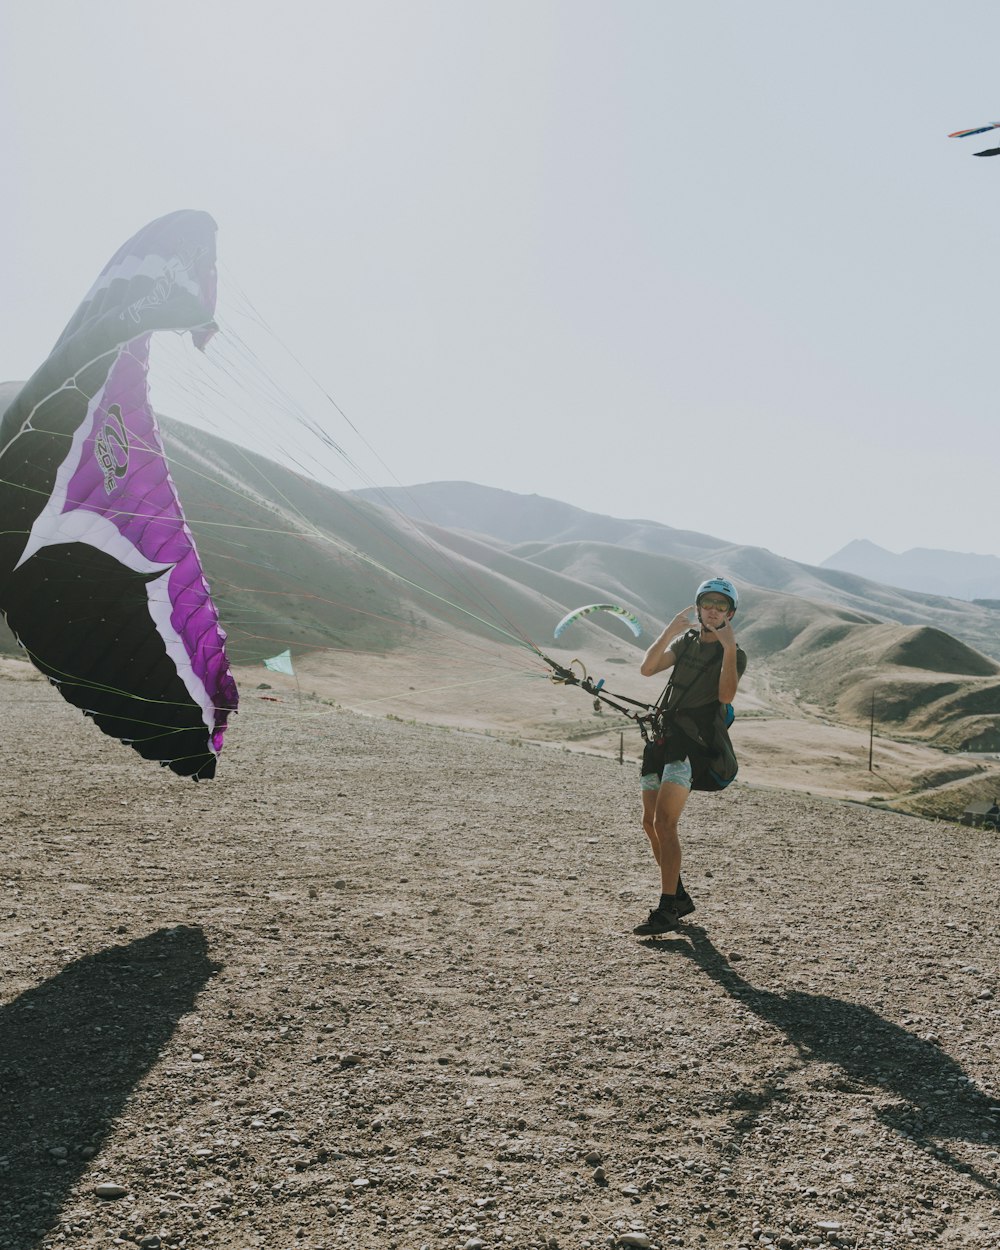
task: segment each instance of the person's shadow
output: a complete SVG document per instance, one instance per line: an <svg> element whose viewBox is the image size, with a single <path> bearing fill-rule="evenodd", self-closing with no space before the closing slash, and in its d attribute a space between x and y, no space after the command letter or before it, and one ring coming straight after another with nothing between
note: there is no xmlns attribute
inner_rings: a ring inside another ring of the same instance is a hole
<svg viewBox="0 0 1000 1250"><path fill-rule="evenodd" d="M217 968L208 958L206 938L200 928L163 929L128 944L110 948L67 965L59 973L0 1008L0 1245L6 1250L29 1250L40 1243L111 1129L133 1089L154 1064L182 1016L191 1011L199 992Z"/></svg>
<svg viewBox="0 0 1000 1250"><path fill-rule="evenodd" d="M894 1104L875 1112L890 1129L905 1135L941 1161L994 1192L1000 1193L998 1181L980 1174L948 1151L942 1139L959 1139L980 1144L997 1144L1000 1097L980 1090L951 1057L932 1042L923 1039L861 1005L824 995L791 990L778 993L755 987L740 976L698 925L686 925L679 933L689 940L660 944L660 949L692 958L707 975L763 1021L781 1030L797 1051L801 1066L810 1063L836 1065L846 1076L844 1088L850 1090L850 1082L881 1089L894 1098ZM751 1112L758 1111L778 1093L774 1086L766 1095L745 1093L733 1106Z"/></svg>

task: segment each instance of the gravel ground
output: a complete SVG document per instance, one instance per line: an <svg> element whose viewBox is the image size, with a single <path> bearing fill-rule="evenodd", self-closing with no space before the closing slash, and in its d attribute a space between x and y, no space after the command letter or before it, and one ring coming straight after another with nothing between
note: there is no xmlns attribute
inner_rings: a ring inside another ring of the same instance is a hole
<svg viewBox="0 0 1000 1250"><path fill-rule="evenodd" d="M689 1246L994 1247L1000 1240L1000 1002L994 835L820 799L741 787L690 801L684 877L699 907L681 933L661 941L635 939L630 930L656 900L655 872L640 827L632 766L306 705L303 713L249 696L214 782L191 785L105 739L38 680L4 680L0 1041L0 1248L12 1250L52 1245L407 1250L490 1247Z"/></svg>

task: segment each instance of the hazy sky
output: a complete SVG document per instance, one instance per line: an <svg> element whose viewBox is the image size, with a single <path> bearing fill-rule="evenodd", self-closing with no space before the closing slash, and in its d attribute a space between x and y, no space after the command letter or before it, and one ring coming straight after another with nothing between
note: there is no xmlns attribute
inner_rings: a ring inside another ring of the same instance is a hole
<svg viewBox="0 0 1000 1250"><path fill-rule="evenodd" d="M147 221L179 207L205 209L217 219L224 294L238 285L401 481L464 479L710 533L816 563L858 536L898 551L918 545L1000 554L998 386L1000 161L972 158L1000 135L948 141L947 132L1000 119L1000 8L994 2L618 0L449 0L68 2L0 0L0 149L5 187L0 206L0 380L24 379L39 365L110 253ZM317 413L339 435L330 405Z"/></svg>

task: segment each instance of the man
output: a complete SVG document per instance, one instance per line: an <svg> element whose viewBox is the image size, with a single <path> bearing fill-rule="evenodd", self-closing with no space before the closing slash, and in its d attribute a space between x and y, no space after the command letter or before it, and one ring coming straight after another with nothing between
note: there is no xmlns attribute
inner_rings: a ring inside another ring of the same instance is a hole
<svg viewBox="0 0 1000 1250"><path fill-rule="evenodd" d="M646 653L640 669L645 677L672 669L671 679L660 704L663 711L656 739L646 745L641 772L644 828L660 871L661 898L646 922L635 927L634 933L644 936L667 932L695 908L680 879L681 853L679 822L696 774L700 774L715 751L724 706L732 703L748 659L738 646L730 623L738 607L738 592L728 579L713 576L698 587L694 604L678 613ZM698 628L690 628L692 612L697 616Z"/></svg>

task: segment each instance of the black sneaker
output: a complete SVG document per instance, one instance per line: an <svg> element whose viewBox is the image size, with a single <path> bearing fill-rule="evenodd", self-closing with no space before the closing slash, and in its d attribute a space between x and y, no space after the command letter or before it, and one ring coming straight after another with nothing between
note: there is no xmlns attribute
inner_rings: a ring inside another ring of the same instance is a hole
<svg viewBox="0 0 1000 1250"><path fill-rule="evenodd" d="M673 907L660 905L651 911L646 922L634 927L633 933L640 936L653 936L673 931L677 927L678 917Z"/></svg>
<svg viewBox="0 0 1000 1250"><path fill-rule="evenodd" d="M642 922L644 926L650 923L659 915L659 904L657 907L650 910L646 922ZM636 926L634 930L636 933L641 926Z"/></svg>
<svg viewBox="0 0 1000 1250"><path fill-rule="evenodd" d="M688 915L695 910L695 904L680 881L678 883L673 910L677 918L681 918Z"/></svg>

